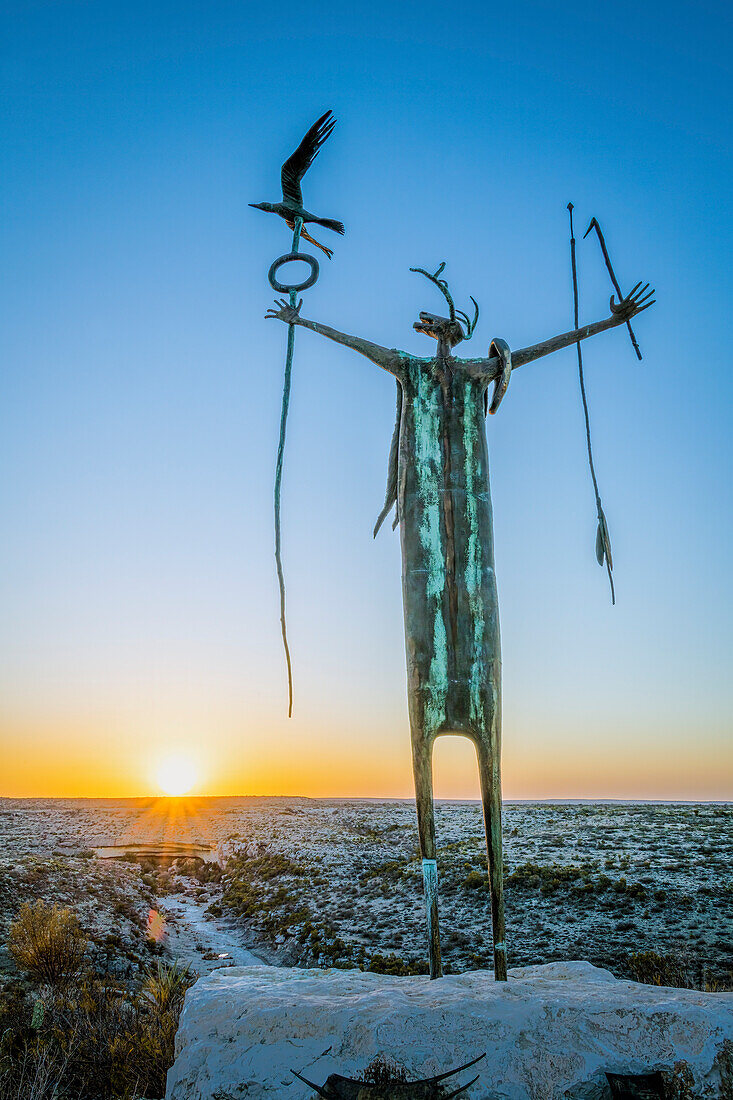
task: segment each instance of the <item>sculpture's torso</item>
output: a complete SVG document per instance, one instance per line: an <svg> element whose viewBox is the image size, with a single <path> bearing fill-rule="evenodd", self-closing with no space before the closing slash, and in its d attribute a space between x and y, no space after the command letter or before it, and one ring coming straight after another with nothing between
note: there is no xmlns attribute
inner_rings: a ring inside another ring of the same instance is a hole
<svg viewBox="0 0 733 1100"><path fill-rule="evenodd" d="M484 417L484 384L470 377L454 358L426 360L404 357L401 381L403 398L400 434L398 495L403 563L403 585L410 715L412 726L430 737L442 732L460 732L489 742L498 754L500 679L500 641L493 547L493 530Z"/></svg>

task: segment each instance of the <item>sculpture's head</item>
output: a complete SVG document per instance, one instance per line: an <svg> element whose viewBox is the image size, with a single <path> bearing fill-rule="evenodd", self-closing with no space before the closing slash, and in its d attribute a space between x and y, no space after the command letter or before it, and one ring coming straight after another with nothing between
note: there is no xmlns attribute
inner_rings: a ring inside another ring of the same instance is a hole
<svg viewBox="0 0 733 1100"><path fill-rule="evenodd" d="M274 208L274 204L267 202L261 202L263 203L251 204L247 204L251 207L267 212L275 212Z"/></svg>
<svg viewBox="0 0 733 1100"><path fill-rule="evenodd" d="M432 337L445 347L452 348L465 339L469 339L473 334L479 315L479 307L475 300L471 297L475 310L473 321L462 311L456 309L446 280L439 278L446 264L442 263L433 275L421 268L411 268L410 270L423 274L439 288L447 301L450 313L449 317L421 311L418 320L413 326L416 331Z"/></svg>
<svg viewBox="0 0 733 1100"><path fill-rule="evenodd" d="M462 341L465 337L463 330L459 322L439 315L421 311L419 315L419 321L415 322L413 326L415 330L447 344L452 348Z"/></svg>

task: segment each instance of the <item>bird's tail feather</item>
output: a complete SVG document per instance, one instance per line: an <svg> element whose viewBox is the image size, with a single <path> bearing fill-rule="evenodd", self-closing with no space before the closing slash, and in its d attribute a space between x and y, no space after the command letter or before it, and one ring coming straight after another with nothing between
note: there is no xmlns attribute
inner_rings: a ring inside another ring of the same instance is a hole
<svg viewBox="0 0 733 1100"><path fill-rule="evenodd" d="M342 235L343 235L345 231L343 223L335 220L323 218L315 218L314 220L317 224L322 226Z"/></svg>

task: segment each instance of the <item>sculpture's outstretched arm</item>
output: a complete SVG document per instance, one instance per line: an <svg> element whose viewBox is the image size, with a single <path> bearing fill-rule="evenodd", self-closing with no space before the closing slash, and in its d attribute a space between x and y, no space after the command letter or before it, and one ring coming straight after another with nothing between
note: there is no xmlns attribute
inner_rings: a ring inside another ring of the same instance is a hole
<svg viewBox="0 0 733 1100"><path fill-rule="evenodd" d="M621 325L638 313L654 304L652 297L654 291L637 284L633 291L617 304L611 299L611 316L604 320L590 324L512 353L511 362L513 369L611 328ZM499 356L482 359L467 359L462 361L468 371L475 376L491 381L502 371L502 363Z"/></svg>
<svg viewBox="0 0 733 1100"><path fill-rule="evenodd" d="M294 308L285 300L276 301L276 308L272 308L264 315L268 319L279 319L288 324L299 325L355 350L398 378L401 374L401 359L399 353L358 337L342 333L330 327L301 317L299 313L302 303L302 298Z"/></svg>

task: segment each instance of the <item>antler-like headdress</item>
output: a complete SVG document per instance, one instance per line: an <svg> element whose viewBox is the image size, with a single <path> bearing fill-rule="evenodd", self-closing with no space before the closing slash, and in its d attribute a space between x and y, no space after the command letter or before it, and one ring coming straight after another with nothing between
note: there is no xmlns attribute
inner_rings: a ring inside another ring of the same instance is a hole
<svg viewBox="0 0 733 1100"><path fill-rule="evenodd" d="M472 322L466 313L456 308L446 280L439 278L446 265L443 261L433 275L418 266L409 269L414 272L423 274L440 289L448 304L451 321L457 321L465 326L465 339L469 339L474 332L479 316L479 307L475 299L470 296L475 308L475 314Z"/></svg>

